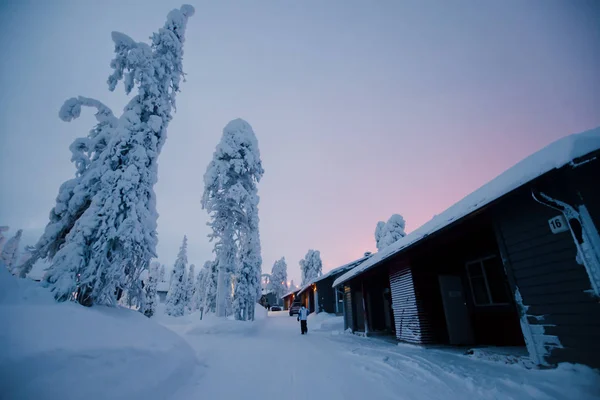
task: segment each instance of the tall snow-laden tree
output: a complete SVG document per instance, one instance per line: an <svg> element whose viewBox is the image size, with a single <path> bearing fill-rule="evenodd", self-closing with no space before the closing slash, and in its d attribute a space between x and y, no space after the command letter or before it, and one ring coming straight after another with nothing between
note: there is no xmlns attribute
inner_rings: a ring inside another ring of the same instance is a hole
<svg viewBox="0 0 600 400"><path fill-rule="evenodd" d="M300 260L300 264L302 277L302 285L306 284L313 279L319 277L322 273L322 262L320 256L320 251L311 249L307 253L304 259Z"/></svg>
<svg viewBox="0 0 600 400"><path fill-rule="evenodd" d="M145 298L143 310L141 310L145 316L150 317L154 315L156 311L157 301L157 289L158 283L160 279L160 263L156 262L151 262L149 269L147 278L145 283L144 290Z"/></svg>
<svg viewBox="0 0 600 400"><path fill-rule="evenodd" d="M268 290L273 291L277 298L278 303L282 296L287 293L288 289L287 280L287 264L284 256L282 258L276 261L272 267L271 278L267 287Z"/></svg>
<svg viewBox="0 0 600 400"><path fill-rule="evenodd" d="M90 198L89 205L76 220L54 257L45 277L57 300L68 300L76 290L78 302L88 305L95 304L115 305L118 292L126 291L132 303L141 303L143 296L140 274L147 268L151 258L155 257L157 212L153 186L157 179L157 159L166 139L166 130L171 119L176 97L183 74L182 64L184 35L188 17L194 13L193 7L186 5L169 13L164 27L152 36L152 45L136 42L124 34L116 32L112 34L116 55L110 64L114 71L108 80L109 89L113 92L119 80L123 80L127 95L136 87L139 93L130 100L99 159L91 163L98 169L100 180L98 191Z"/></svg>
<svg viewBox="0 0 600 400"><path fill-rule="evenodd" d="M4 232L8 231L10 227L6 226L0 226L0 255L1 253L4 245L6 241L6 237L4 236Z"/></svg>
<svg viewBox="0 0 600 400"><path fill-rule="evenodd" d="M404 218L398 214L393 214L387 222L379 221L376 227L375 233L376 245L378 250L381 250L397 241L402 237L406 236L405 229L406 224Z"/></svg>
<svg viewBox="0 0 600 400"><path fill-rule="evenodd" d="M159 271L159 282L165 282L165 272L166 268L164 264L160 266Z"/></svg>
<svg viewBox="0 0 600 400"><path fill-rule="evenodd" d="M234 287L232 308L236 319L253 319L254 304L260 295L260 276L262 263L258 222L258 203L257 184L264 174L256 137L250 125L245 120L237 119L228 123L224 129L223 134L204 176L205 188L201 206L209 213L212 232L209 236L215 243L214 250L218 264L216 315L222 316L226 315L228 292L233 281Z"/></svg>
<svg viewBox="0 0 600 400"><path fill-rule="evenodd" d="M218 263L217 261L206 261L203 269L207 270L206 274L207 274L204 285L205 285L205 292L203 302L205 312L216 313L217 295L218 276L219 272Z"/></svg>
<svg viewBox="0 0 600 400"><path fill-rule="evenodd" d="M195 282L196 278L195 273L195 265L191 263L187 277L186 286L186 311L191 312L193 308L193 299L195 291Z"/></svg>
<svg viewBox="0 0 600 400"><path fill-rule="evenodd" d="M291 280L288 290L288 292L293 291L295 291L299 289L298 286L295 285L294 280Z"/></svg>
<svg viewBox="0 0 600 400"><path fill-rule="evenodd" d="M53 258L57 252L64 244L77 219L90 207L91 199L100 189L101 181L100 159L118 125L118 120L107 106L97 100L80 96L66 100L59 112L59 117L64 121L69 122L80 116L82 106L95 108L97 123L85 138L76 138L70 146L71 160L76 165L76 176L61 185L54 208L50 212L49 221L42 235L36 244L30 258L19 267L19 276L23 278L30 272L34 264L41 258Z"/></svg>
<svg viewBox="0 0 600 400"><path fill-rule="evenodd" d="M206 296L207 288L207 279L209 274L210 262L206 262L202 268L198 272L194 286L194 292L191 303L191 310L192 312L200 309L201 307L204 308L204 304Z"/></svg>
<svg viewBox="0 0 600 400"><path fill-rule="evenodd" d="M187 284L186 280L187 260L187 238L185 235L173 268L173 273L166 301L166 314L173 316L180 316L184 315L186 303L186 294Z"/></svg>
<svg viewBox="0 0 600 400"><path fill-rule="evenodd" d="M3 248L0 254L0 262L2 262L8 270L12 273L18 261L18 250L20 245L20 241L22 236L22 231L21 229L16 232L15 236L11 237L6 243Z"/></svg>

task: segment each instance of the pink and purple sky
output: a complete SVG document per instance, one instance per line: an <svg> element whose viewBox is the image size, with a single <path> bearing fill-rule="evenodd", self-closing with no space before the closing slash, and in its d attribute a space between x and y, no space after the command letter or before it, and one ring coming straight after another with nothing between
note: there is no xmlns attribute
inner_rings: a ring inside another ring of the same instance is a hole
<svg viewBox="0 0 600 400"><path fill-rule="evenodd" d="M374 232L376 223L398 212L405 217L409 232L523 158L561 136L600 126L600 3L596 1L515 0L491 2L457 1L265 1L192 2L198 12L189 22L184 63L187 79L178 98L178 108L159 162L158 203L159 261L172 266L183 234L188 234L190 262L200 265L212 257L205 212L201 209L202 177L226 122L239 117L248 120L257 134L266 174L259 186L263 271L269 273L274 260L286 256L290 278L300 282L299 261L310 248L321 250L325 272L375 249ZM141 41L162 25L168 11L181 2L130 0L126 2L56 1L3 2L0 7L0 170L3 174L0 195L0 224L24 229L25 244L33 244L43 230L60 184L74 175L68 145L91 128L95 122L89 110L78 120L67 125L56 116L65 98L81 95L99 98L119 112L127 101L121 87L111 94L105 86L113 50L109 32L119 30Z"/></svg>

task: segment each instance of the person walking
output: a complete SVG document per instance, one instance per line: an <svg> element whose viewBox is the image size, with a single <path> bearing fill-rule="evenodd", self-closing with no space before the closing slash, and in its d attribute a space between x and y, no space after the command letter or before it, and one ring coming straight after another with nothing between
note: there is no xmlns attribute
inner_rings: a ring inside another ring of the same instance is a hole
<svg viewBox="0 0 600 400"><path fill-rule="evenodd" d="M303 304L298 312L298 315L297 320L300 321L301 330L301 334L304 334L308 332L307 325L307 318L309 313L305 306Z"/></svg>

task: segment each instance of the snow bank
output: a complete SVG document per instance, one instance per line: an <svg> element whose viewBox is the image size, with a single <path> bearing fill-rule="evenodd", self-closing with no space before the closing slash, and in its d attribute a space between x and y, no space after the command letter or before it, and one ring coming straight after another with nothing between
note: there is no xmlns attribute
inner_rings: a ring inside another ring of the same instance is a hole
<svg viewBox="0 0 600 400"><path fill-rule="evenodd" d="M0 273L0 379L0 392L3 398L18 399L108 399L165 398L175 391L177 387L186 382L197 362L193 351L182 338L138 313L127 309L99 307L88 308L72 303L55 303L50 293L33 281L14 278L3 269Z"/></svg>
<svg viewBox="0 0 600 400"><path fill-rule="evenodd" d="M486 205L540 176L554 169L560 168L568 164L575 165L573 160L600 149L600 127L585 132L568 136L558 140L526 158L449 208L445 211L395 243L380 251L364 262L335 280L334 287L373 267L389 257L458 220L480 209Z"/></svg>
<svg viewBox="0 0 600 400"><path fill-rule="evenodd" d="M263 324L267 316L267 312L265 308L257 304L255 307L255 321L238 321L231 317L218 317L213 314L206 314L200 320L200 312L195 312L179 317L172 317L163 313L161 308L157 309L156 321L175 332L181 335L201 335L205 334L214 335L245 334L251 334L256 332Z"/></svg>
<svg viewBox="0 0 600 400"><path fill-rule="evenodd" d="M308 325L311 330L318 330L336 332L343 332L344 328L344 323L343 316L337 316L334 314L330 314L323 312L317 314L313 313L309 315L308 320Z"/></svg>

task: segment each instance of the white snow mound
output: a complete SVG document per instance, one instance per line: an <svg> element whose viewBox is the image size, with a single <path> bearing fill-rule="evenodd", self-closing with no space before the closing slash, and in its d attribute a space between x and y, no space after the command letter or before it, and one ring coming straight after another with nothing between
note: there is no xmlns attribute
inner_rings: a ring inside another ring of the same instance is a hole
<svg viewBox="0 0 600 400"><path fill-rule="evenodd" d="M182 338L137 312L128 309L100 307L86 308L73 303L55 303L48 291L35 282L13 277L5 270L0 270L0 377L0 397L14 399L84 399L88 400L101 399L168 398L180 385L186 382L197 363L194 352Z"/></svg>

